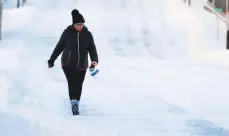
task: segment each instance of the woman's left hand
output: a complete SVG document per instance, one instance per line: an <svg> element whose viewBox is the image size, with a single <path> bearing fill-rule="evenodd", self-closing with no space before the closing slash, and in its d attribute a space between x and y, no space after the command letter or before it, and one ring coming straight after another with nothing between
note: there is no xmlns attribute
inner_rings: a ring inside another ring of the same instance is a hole
<svg viewBox="0 0 229 136"><path fill-rule="evenodd" d="M94 66L97 66L99 64L95 61L94 60L91 64Z"/></svg>

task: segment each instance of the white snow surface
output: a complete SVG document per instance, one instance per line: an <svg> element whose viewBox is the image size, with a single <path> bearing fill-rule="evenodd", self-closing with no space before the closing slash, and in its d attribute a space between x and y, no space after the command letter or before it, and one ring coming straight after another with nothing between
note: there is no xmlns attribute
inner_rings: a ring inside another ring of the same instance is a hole
<svg viewBox="0 0 229 136"><path fill-rule="evenodd" d="M217 20L215 16L204 11L201 2L197 0L193 0L191 8L187 6L180 0L96 0L29 0L24 7L17 9L12 5L17 2L13 1L4 3L2 31L2 40L0 44L0 136L192 136L229 136L229 54L226 49L225 26L221 21ZM62 32L71 22L71 12L72 8L77 8L85 17L87 27L93 34L99 55L99 67L100 72L94 79L87 71L80 106L81 115L72 117L68 95L67 83L60 65L60 55L55 63L55 67L48 69L47 62Z"/></svg>

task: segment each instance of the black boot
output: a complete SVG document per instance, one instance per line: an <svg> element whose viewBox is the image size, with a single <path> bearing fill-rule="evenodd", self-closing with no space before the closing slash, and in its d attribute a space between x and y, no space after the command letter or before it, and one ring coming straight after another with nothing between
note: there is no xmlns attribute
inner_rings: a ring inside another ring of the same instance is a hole
<svg viewBox="0 0 229 136"><path fill-rule="evenodd" d="M71 104L72 110L73 115L79 115L79 102L76 100L71 100Z"/></svg>

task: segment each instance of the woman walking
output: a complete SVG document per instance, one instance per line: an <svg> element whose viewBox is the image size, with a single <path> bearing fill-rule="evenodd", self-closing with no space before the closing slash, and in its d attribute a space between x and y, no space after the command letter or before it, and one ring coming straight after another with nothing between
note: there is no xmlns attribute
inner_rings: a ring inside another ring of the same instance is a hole
<svg viewBox="0 0 229 136"><path fill-rule="evenodd" d="M84 17L78 12L79 11L75 9L71 11L72 19L72 24L67 27L63 32L61 36L48 61L48 67L50 68L54 66L54 63L57 58L61 53L63 51L61 59L62 68L67 80L68 84L69 96L72 108L73 115L78 115L79 113L79 104L81 96L83 84L86 72L89 66L88 65L88 53L90 56L91 62L92 62L90 67L94 67L97 66L98 62L98 56L97 51L92 34L87 28L84 24L85 22Z"/></svg>

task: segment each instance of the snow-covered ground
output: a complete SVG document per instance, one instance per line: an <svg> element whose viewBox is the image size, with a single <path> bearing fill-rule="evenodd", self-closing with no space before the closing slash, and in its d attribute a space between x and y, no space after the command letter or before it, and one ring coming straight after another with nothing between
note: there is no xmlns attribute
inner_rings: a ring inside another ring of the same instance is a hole
<svg viewBox="0 0 229 136"><path fill-rule="evenodd" d="M19 9L4 9L3 14L3 39L0 43L0 136L48 136L52 135L59 136L67 135L72 136L78 135L83 136L151 136L155 135L162 136L229 136L229 91L228 83L229 77L229 54L225 49L225 38L224 27L220 21L219 26L219 39L217 36L216 17L203 11L196 0L190 9L179 0L145 0L141 1L129 0L77 1L71 0L28 0L28 4L24 7ZM87 26L93 33L98 50L100 59L99 68L101 73L94 79L87 73L84 85L80 108L81 116L72 117L69 107L66 81L60 66L60 57L56 60L55 67L51 69L47 69L47 61L63 29L71 23L70 13L73 8L79 9L85 17Z"/></svg>

